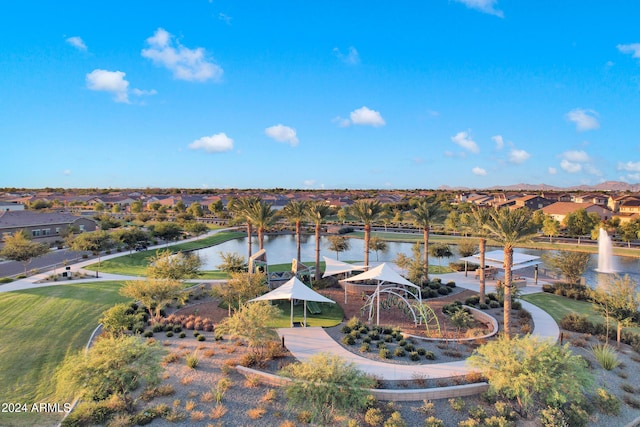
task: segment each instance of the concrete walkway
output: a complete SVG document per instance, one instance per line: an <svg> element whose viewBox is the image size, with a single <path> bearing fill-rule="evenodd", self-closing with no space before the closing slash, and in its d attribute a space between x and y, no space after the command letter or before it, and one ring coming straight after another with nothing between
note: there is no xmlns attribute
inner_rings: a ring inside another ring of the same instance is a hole
<svg viewBox="0 0 640 427"><path fill-rule="evenodd" d="M463 375L474 371L465 360L445 363L402 365L375 361L348 351L327 334L322 327L309 327L307 328L284 328L278 329L278 334L284 339L285 345L298 360L304 361L309 359L312 355L322 352L338 355L347 361L353 363L364 372L384 380L409 380L417 378L434 379L448 378ZM550 315L543 310L525 301L521 301L523 308L531 313L534 326L533 335L545 339L557 341L559 337L559 327ZM472 275L466 276L462 273L451 273L435 276L441 278L444 283L453 280L458 287L478 291L479 283ZM520 290L522 294L541 292L541 283L534 285L532 280L528 279L526 287ZM495 281L487 282L487 292L495 292Z"/></svg>
<svg viewBox="0 0 640 427"><path fill-rule="evenodd" d="M95 271L82 269L85 267L98 262L97 258L93 258L74 263L69 265L73 274L82 273L86 274L87 278L82 278L70 280L59 280L55 282L47 282L37 283L53 274L53 270L40 273L5 284L0 284L0 293L58 285L65 285L73 283L88 283L102 281L114 281L137 280L146 279L142 276L136 276L122 275L100 272L98 278L95 277ZM226 228L213 230L206 234L177 242L175 243L184 243L199 240L224 231L237 230L237 228ZM128 255L128 252L120 252L115 254L105 255L100 258L101 262L111 259ZM164 244L149 246L148 250L165 249L168 247ZM217 280L212 280L193 279L185 282L220 282ZM58 271L62 271L59 267Z"/></svg>

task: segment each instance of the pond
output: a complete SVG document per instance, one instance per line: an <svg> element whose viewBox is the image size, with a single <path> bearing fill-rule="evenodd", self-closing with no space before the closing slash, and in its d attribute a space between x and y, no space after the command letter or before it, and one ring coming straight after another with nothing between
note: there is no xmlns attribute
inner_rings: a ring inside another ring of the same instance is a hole
<svg viewBox="0 0 640 427"><path fill-rule="evenodd" d="M268 264L279 264L290 263L296 256L296 244L294 235L270 235L265 237L264 247L266 251ZM222 244L196 251L203 260L203 270L216 270L221 261L220 252L234 252L246 257L248 252L246 237L228 241ZM413 243L401 242L387 242L387 251L381 252L370 251L370 262L378 261L382 262L394 260L398 253L402 252L410 256ZM613 264L615 270L621 274L629 274L636 282L640 283L640 259L625 257L614 257ZM364 259L364 240L355 239L349 239L350 249L338 254L338 259L346 261L360 261ZM301 257L303 264L312 265L315 259L315 235L303 235L301 242ZM592 286L596 285L601 274L595 271L598 256L594 253L591 257L590 267L585 275L586 283ZM429 256L429 264L434 265L445 265L459 258L456 245L450 245L453 257L439 259ZM324 235L321 239L321 261L323 256L335 259L337 253L329 250L330 242ZM522 249L518 248L514 251L537 256L541 256L545 251L530 249ZM252 250L254 254L259 248L256 236L252 240ZM500 249L498 248L488 248L487 250ZM543 263L540 268L546 268Z"/></svg>

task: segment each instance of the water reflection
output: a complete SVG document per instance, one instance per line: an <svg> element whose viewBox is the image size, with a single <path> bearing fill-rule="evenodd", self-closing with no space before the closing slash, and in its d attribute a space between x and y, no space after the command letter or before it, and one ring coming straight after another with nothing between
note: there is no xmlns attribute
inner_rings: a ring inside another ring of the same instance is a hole
<svg viewBox="0 0 640 427"><path fill-rule="evenodd" d="M296 242L295 235L267 235L264 241L264 246L269 264L290 263L296 255ZM247 258L247 237L236 239L208 248L197 251L204 260L203 270L216 270L221 261L220 252L235 252ZM398 253L402 252L410 256L413 243L397 242L387 242L387 251L381 252L370 251L370 261L392 261ZM640 283L640 259L625 257L614 257L613 267L620 275L629 274L633 280ZM338 259L348 261L364 259L364 241L360 239L348 239L351 246L349 250L338 254ZM302 235L301 240L301 256L303 263L313 264L315 258L315 235ZM585 277L587 284L595 286L602 274L595 271L598 264L598 255L594 253L591 257L590 265ZM434 265L448 265L449 262L456 261L459 257L456 245L450 245L454 257L439 259L429 256L429 264ZM329 249L330 243L326 237L321 237L321 246L320 257L326 256L335 259L337 254ZM545 251L530 249L518 249L514 251L537 256L542 256ZM258 241L255 236L252 240L252 247L254 254L258 249ZM501 249L499 248L489 248L486 250ZM546 268L543 264L540 268Z"/></svg>

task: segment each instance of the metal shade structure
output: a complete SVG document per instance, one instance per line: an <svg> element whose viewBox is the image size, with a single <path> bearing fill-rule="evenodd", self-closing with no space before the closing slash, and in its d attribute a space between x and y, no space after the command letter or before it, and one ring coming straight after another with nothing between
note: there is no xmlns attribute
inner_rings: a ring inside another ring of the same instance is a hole
<svg viewBox="0 0 640 427"><path fill-rule="evenodd" d="M293 308L294 300L300 300L304 301L304 324L306 327L306 302L310 301L331 303L335 303L334 301L314 291L294 276L284 284L273 290L259 297L249 300L249 302L280 300L291 300L291 325L293 328Z"/></svg>
<svg viewBox="0 0 640 427"><path fill-rule="evenodd" d="M516 270L540 264L542 264L540 257L516 252L514 252L513 255L512 270ZM501 269L504 269L504 250L493 250L485 253L485 265ZM472 262L476 264L480 264L480 254L476 254L468 257L460 258L461 261L465 261Z"/></svg>

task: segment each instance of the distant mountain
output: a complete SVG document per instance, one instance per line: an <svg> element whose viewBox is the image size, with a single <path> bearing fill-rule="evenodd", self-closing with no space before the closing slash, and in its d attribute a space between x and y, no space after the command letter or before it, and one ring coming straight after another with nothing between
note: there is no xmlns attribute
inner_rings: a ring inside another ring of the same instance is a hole
<svg viewBox="0 0 640 427"><path fill-rule="evenodd" d="M509 191L611 191L622 192L626 191L633 192L640 192L640 183L632 184L619 181L608 181L594 185L585 185L566 187L561 187L545 184L528 184L524 183L502 186L495 186L484 188L475 188L475 190L487 190L494 191L498 190ZM438 189L450 191L469 191L474 189L467 187L454 187L443 185Z"/></svg>

